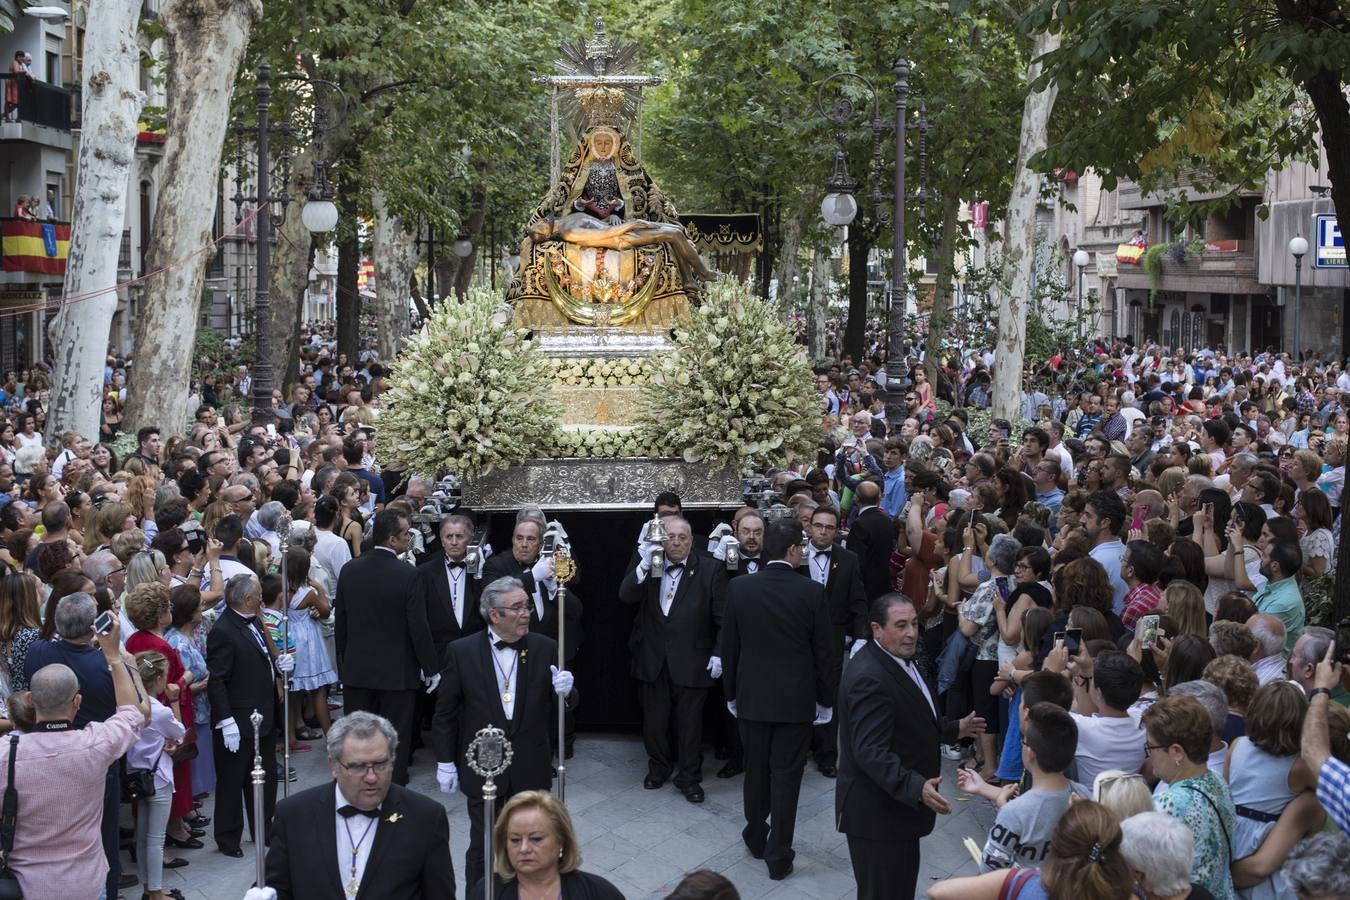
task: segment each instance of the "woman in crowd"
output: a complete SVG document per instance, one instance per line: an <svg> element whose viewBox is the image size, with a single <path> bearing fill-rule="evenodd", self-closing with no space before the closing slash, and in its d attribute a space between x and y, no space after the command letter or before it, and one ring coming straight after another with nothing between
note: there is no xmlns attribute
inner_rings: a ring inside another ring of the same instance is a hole
<svg viewBox="0 0 1350 900"><path fill-rule="evenodd" d="M163 890L162 880L165 858L166 829L170 814L174 784L173 764L168 752L187 735L182 719L179 685L168 681L169 662L162 653L143 650L135 655L135 661L150 704L150 716L136 743L128 753L126 763L129 770L146 770L152 773L154 790L149 796L136 801L135 845L138 876L149 900L164 900L165 896L184 900L184 895L176 889Z"/></svg>
<svg viewBox="0 0 1350 900"><path fill-rule="evenodd" d="M1122 834L1120 823L1115 814L1098 803L1082 800L1069 805L1052 834L1049 855L1038 868L998 870L974 877L950 879L930 886L927 893L930 900L1002 900L1015 897L1024 900L1126 900L1133 897L1131 872L1121 852Z"/></svg>
<svg viewBox="0 0 1350 900"><path fill-rule="evenodd" d="M170 589L171 626L165 633L165 639L177 653L186 670L193 677L188 689L192 696L193 719L188 725L193 734L193 743L196 749L190 769L191 793L195 801L214 789L213 742L210 735L210 707L207 692L209 676L205 659L205 647L197 637L203 625L203 608L202 594L195 584L183 584ZM210 822L203 816L188 818L187 825L199 829Z"/></svg>
<svg viewBox="0 0 1350 900"><path fill-rule="evenodd" d="M1191 869L1194 852L1194 837L1184 824L1163 813L1144 811L1123 819L1121 852L1145 900L1215 900L1214 895L1202 886L1192 883Z"/></svg>
<svg viewBox="0 0 1350 900"><path fill-rule="evenodd" d="M550 793L543 791L525 791L508 800L499 814L493 831L494 863L493 872L506 883L493 895L501 900L522 900L526 898L557 898L561 900L622 900L623 894L604 878L581 871L581 849L566 807ZM469 889L469 898L484 898L486 893L483 879Z"/></svg>
<svg viewBox="0 0 1350 900"><path fill-rule="evenodd" d="M39 599L40 584L34 575L21 572L10 572L0 577L0 660L3 664L6 690L5 697L28 690L28 680L25 674L25 662L29 648L40 636Z"/></svg>
<svg viewBox="0 0 1350 900"><path fill-rule="evenodd" d="M1213 731L1211 716L1198 700L1189 696L1166 696L1149 707L1140 719L1148 737L1145 747L1149 767L1156 777L1168 783L1169 787L1154 798L1158 810L1180 820L1190 831L1195 841L1191 872L1192 880L1217 897L1230 897L1234 894L1230 871L1233 854L1232 836L1236 826L1236 815L1228 785L1207 766Z"/></svg>

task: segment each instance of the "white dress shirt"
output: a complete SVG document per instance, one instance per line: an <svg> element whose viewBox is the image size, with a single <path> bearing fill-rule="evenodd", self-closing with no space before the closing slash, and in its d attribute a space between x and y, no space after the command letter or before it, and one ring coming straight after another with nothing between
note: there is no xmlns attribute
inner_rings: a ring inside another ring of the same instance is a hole
<svg viewBox="0 0 1350 900"><path fill-rule="evenodd" d="M938 718L936 710L932 696L926 683L920 674L913 660L907 660L889 653L878 641L877 646L891 658L908 674L918 687L928 703L935 718Z"/></svg>
<svg viewBox="0 0 1350 900"><path fill-rule="evenodd" d="M661 580L659 599L661 609L663 616L668 616L682 577L685 571L685 563L668 563L665 567Z"/></svg>
<svg viewBox="0 0 1350 900"><path fill-rule="evenodd" d="M452 606L452 611L456 622L461 629L464 625L464 590L467 573L467 568L463 566L451 567L449 558L445 557L444 567Z"/></svg>
<svg viewBox="0 0 1350 900"><path fill-rule="evenodd" d="M822 550L817 549L814 544L810 544L809 550L808 571L811 579L823 587L827 586L829 571L832 557L830 549Z"/></svg>
<svg viewBox="0 0 1350 900"><path fill-rule="evenodd" d="M379 818L372 818L362 815L354 815L346 819L336 811L351 803L344 797L339 786L334 783L337 856L340 882L346 892L349 882L354 879L359 890L379 825ZM353 860L352 852L355 848L355 875L352 871ZM349 897L356 895L347 891Z"/></svg>
<svg viewBox="0 0 1350 900"><path fill-rule="evenodd" d="M1287 661L1281 653L1272 656L1264 657L1253 664L1253 668L1260 686L1285 679Z"/></svg>
<svg viewBox="0 0 1350 900"><path fill-rule="evenodd" d="M513 719L515 702L519 694L519 683L521 676L521 663L520 654L513 648L498 648L495 643L502 638L489 628L486 633L494 663L494 672L498 688L499 700L508 690L508 678L511 701L502 700L502 706L507 719Z"/></svg>

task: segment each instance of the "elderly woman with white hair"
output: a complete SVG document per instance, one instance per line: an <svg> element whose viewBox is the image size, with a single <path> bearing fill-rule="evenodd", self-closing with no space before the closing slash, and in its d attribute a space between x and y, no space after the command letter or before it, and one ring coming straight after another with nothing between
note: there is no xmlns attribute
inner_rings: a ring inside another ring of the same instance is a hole
<svg viewBox="0 0 1350 900"><path fill-rule="evenodd" d="M1191 883L1191 868L1194 849L1194 838L1190 830L1177 819L1160 812L1143 812L1125 819L1121 826L1123 837L1120 850L1146 900L1213 900L1213 895L1205 888Z"/></svg>
<svg viewBox="0 0 1350 900"><path fill-rule="evenodd" d="M1339 833L1322 833L1304 840L1294 847L1281 871L1290 887L1299 900L1339 900L1350 896L1350 870L1345 865L1350 856L1350 837Z"/></svg>
<svg viewBox="0 0 1350 900"><path fill-rule="evenodd" d="M1021 543L1009 535L999 533L990 541L983 558L990 575L959 608L958 627L961 634L976 647L975 660L967 676L961 677L948 694L948 714L960 718L972 709L990 725L989 729L978 737L980 774L987 780L995 777L998 760L998 737L995 725L998 720L998 701L990 692L998 670L999 633L995 605L1005 605L1016 584L1013 575L1017 555L1021 548ZM979 541L975 529L967 528L963 536L965 551L961 557L959 578L969 573L970 562Z"/></svg>

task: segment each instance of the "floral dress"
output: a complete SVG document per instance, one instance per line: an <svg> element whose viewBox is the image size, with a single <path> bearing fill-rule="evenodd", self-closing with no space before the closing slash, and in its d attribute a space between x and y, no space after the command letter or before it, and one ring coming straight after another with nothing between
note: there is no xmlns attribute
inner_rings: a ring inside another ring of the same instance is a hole
<svg viewBox="0 0 1350 900"><path fill-rule="evenodd" d="M21 627L16 630L12 639L3 645L3 662L8 674L10 693L25 691L29 690L29 683L25 673L26 656L30 647L39 639L39 629L34 627Z"/></svg>
<svg viewBox="0 0 1350 900"><path fill-rule="evenodd" d="M1228 785L1212 771L1206 771L1202 775L1175 782L1155 797L1156 809L1184 823L1194 836L1194 847L1191 880L1207 889L1216 897L1233 897L1235 893L1231 877L1232 839L1236 826L1236 813Z"/></svg>

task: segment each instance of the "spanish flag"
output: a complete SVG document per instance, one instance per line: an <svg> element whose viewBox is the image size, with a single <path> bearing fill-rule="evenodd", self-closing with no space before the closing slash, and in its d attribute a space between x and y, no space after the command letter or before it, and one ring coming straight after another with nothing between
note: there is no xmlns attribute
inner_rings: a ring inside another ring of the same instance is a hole
<svg viewBox="0 0 1350 900"><path fill-rule="evenodd" d="M1126 243L1118 245L1116 252L1116 258L1119 263L1140 264L1145 248L1136 244Z"/></svg>
<svg viewBox="0 0 1350 900"><path fill-rule="evenodd" d="M60 275L65 274L70 238L70 224L16 219L7 219L0 223L0 253L3 257L3 271L11 271Z"/></svg>

